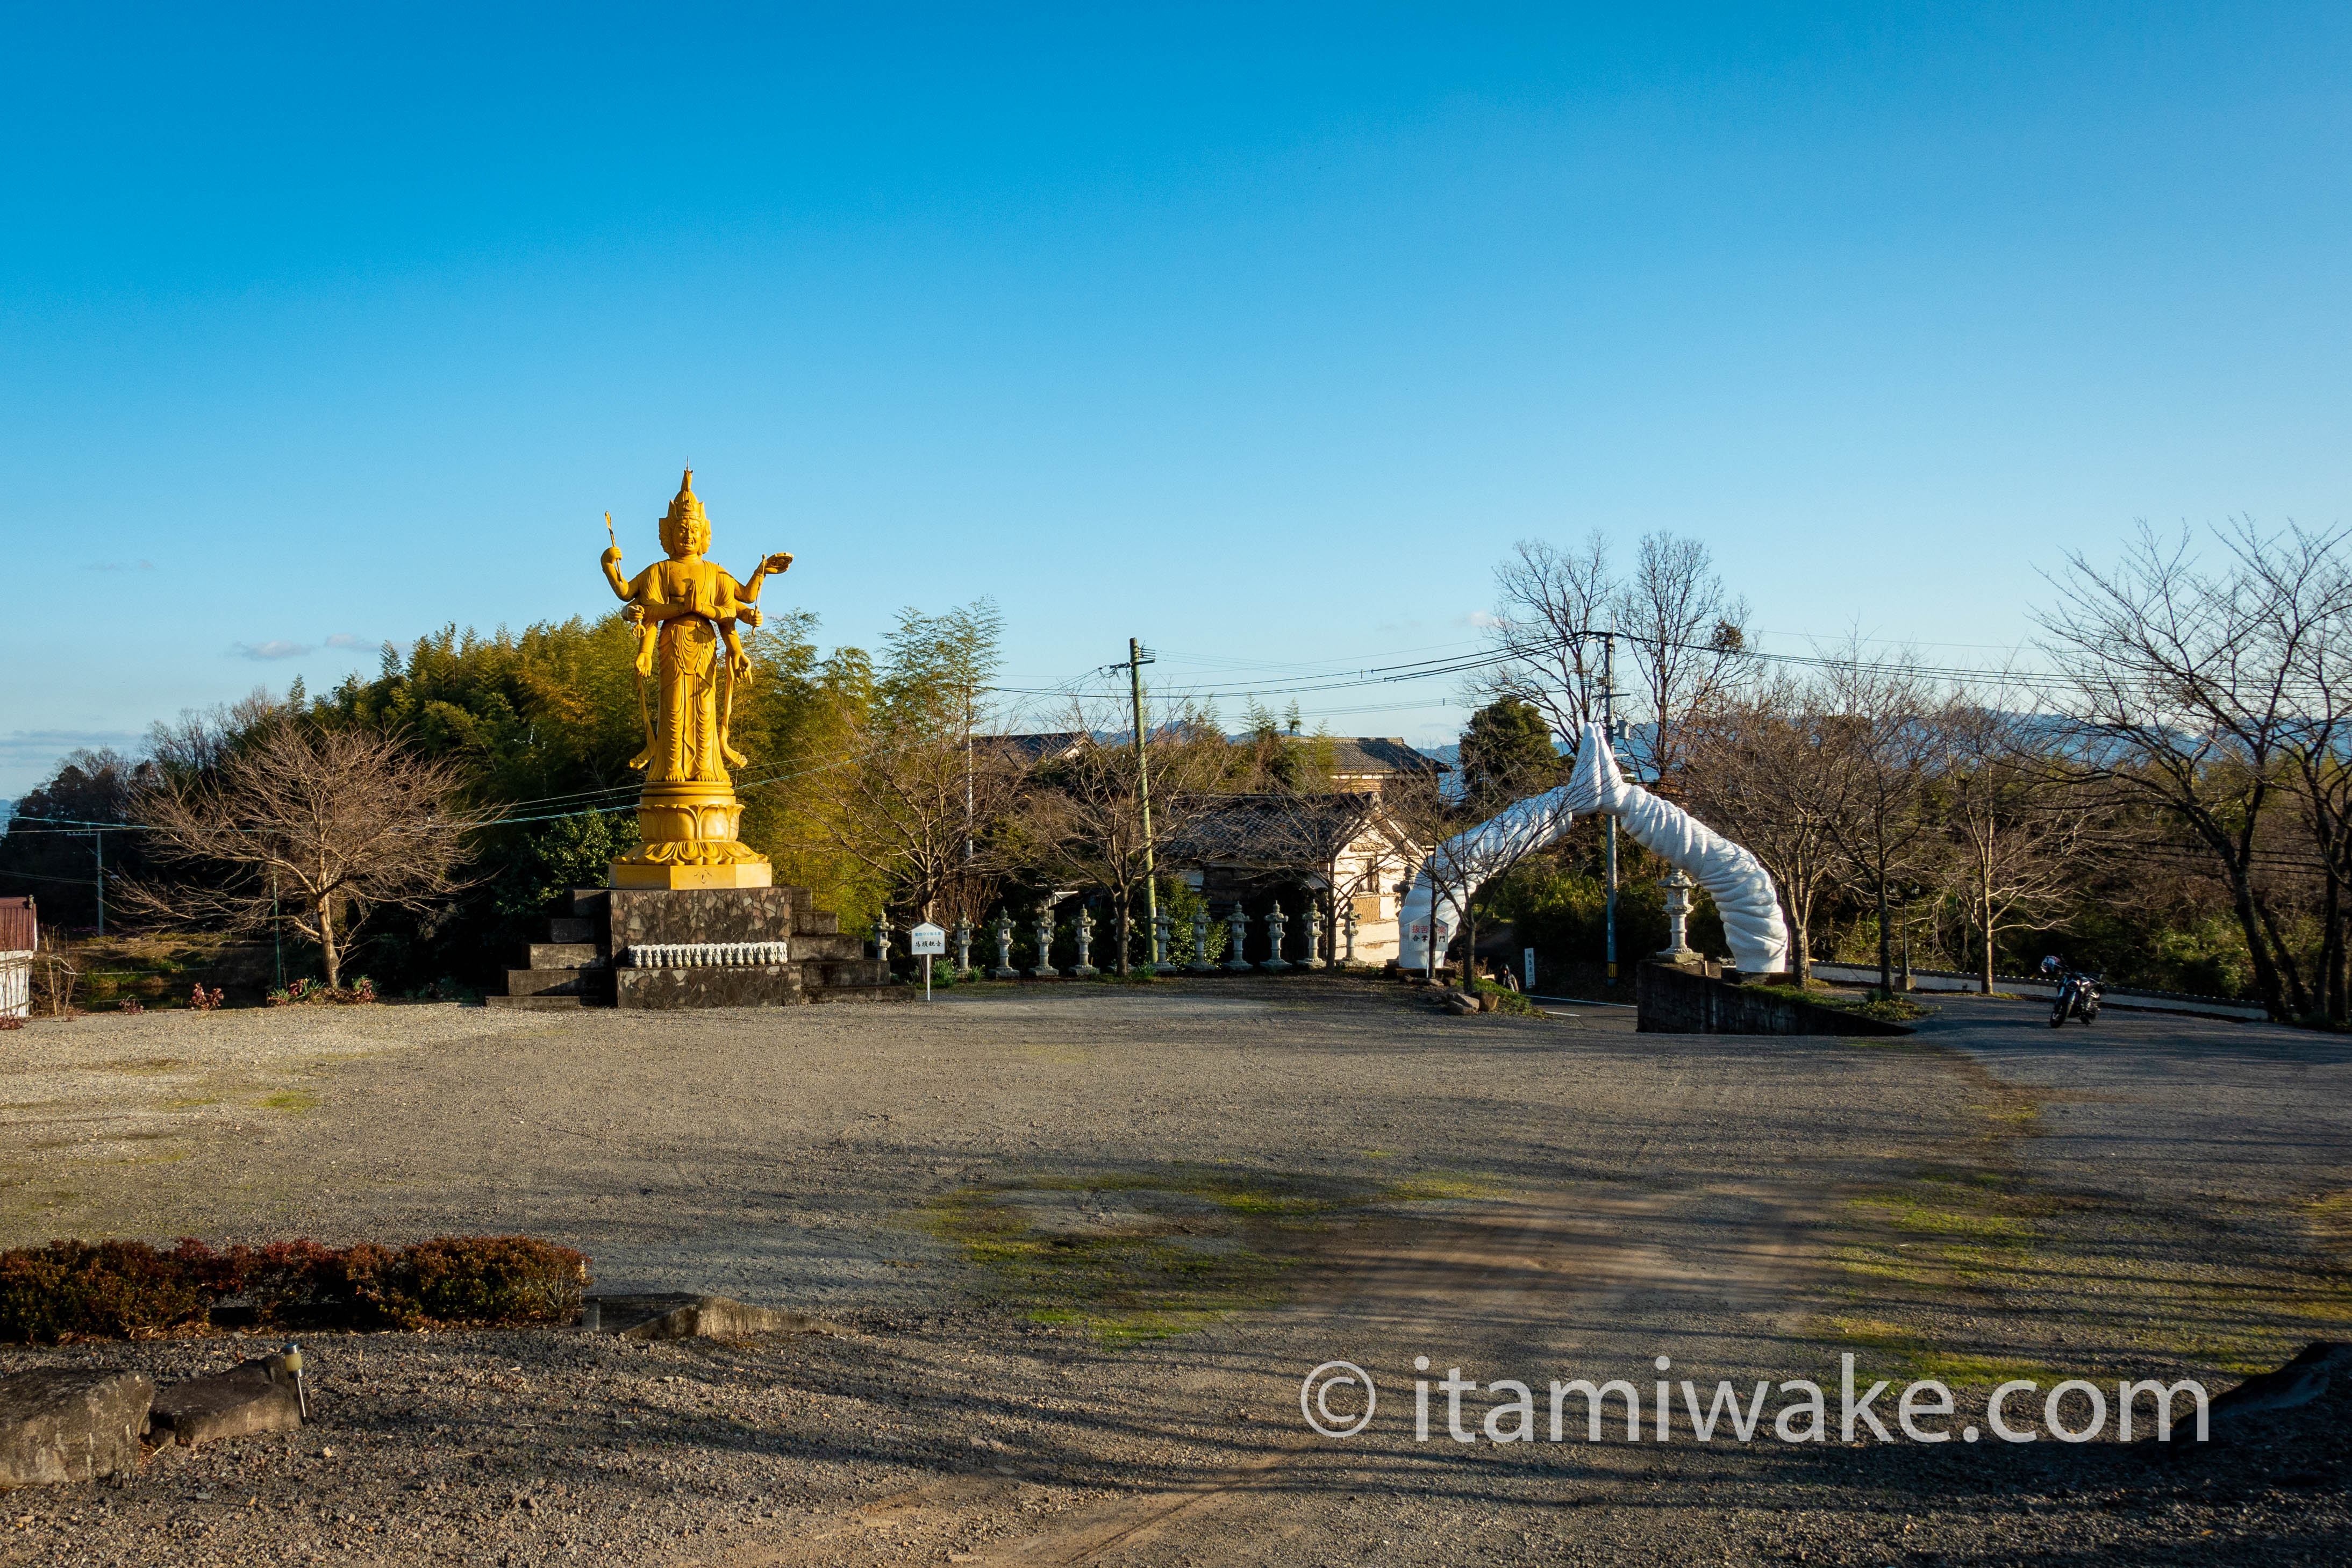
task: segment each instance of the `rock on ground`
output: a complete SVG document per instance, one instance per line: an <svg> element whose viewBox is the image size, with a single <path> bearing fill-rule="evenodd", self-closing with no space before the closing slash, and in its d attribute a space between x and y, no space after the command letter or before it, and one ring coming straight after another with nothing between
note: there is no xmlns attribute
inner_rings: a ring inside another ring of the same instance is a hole
<svg viewBox="0 0 2352 1568"><path fill-rule="evenodd" d="M0 1379L0 1489L84 1482L138 1469L154 1383L142 1373L49 1366Z"/></svg>

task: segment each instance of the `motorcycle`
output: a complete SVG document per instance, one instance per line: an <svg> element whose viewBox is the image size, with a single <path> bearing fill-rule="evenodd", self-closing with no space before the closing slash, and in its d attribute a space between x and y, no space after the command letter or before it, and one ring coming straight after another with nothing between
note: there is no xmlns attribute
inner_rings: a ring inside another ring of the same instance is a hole
<svg viewBox="0 0 2352 1568"><path fill-rule="evenodd" d="M2071 1015L2077 1018L2087 1027L2095 1020L2101 998L2100 975L2067 972L2062 977L2050 1021L2052 1029L2062 1028Z"/></svg>

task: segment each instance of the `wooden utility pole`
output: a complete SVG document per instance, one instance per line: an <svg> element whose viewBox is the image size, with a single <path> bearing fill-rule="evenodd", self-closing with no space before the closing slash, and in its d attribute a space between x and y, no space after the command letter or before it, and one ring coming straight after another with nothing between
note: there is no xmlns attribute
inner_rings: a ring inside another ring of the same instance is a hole
<svg viewBox="0 0 2352 1568"><path fill-rule="evenodd" d="M1146 917L1147 945L1157 940L1156 877L1154 846L1151 825L1147 747L1139 670L1144 665L1156 661L1137 639L1130 638L1129 665L1138 773L1138 787L1143 851L1147 907Z"/></svg>

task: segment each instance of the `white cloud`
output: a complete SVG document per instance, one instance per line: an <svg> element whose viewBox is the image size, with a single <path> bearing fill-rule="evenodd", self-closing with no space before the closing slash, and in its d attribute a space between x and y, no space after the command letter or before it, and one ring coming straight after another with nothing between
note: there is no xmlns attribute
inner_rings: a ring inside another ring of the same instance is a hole
<svg viewBox="0 0 2352 1568"><path fill-rule="evenodd" d="M101 562L86 564L84 570L105 573L133 572L151 572L157 570L152 560L142 559L134 562Z"/></svg>
<svg viewBox="0 0 2352 1568"><path fill-rule="evenodd" d="M314 651L312 645L283 640L271 640L257 645L240 643L232 644L229 654L257 662L269 662L305 655Z"/></svg>
<svg viewBox="0 0 2352 1568"><path fill-rule="evenodd" d="M1475 629L1490 629L1501 627L1507 623L1502 618L1486 612L1475 611L1461 619L1460 623Z"/></svg>
<svg viewBox="0 0 2352 1568"><path fill-rule="evenodd" d="M354 649L369 646L362 639L349 633L334 633L325 638L323 645L328 648Z"/></svg>

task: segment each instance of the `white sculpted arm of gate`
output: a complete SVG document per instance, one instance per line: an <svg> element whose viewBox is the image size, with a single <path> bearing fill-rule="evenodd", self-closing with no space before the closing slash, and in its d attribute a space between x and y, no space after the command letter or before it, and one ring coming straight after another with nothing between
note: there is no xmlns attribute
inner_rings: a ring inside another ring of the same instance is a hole
<svg viewBox="0 0 2352 1568"><path fill-rule="evenodd" d="M1633 838L1688 874L1710 894L1717 905L1735 962L1743 974L1783 973L1788 967L1789 937L1770 877L1751 852L1708 829L1682 810L1623 779L1602 728L1596 723L1584 727L1567 786L1519 803L1434 852L1442 873L1453 866L1505 868L1515 859L1562 836L1576 814L1616 815ZM1400 967L1427 968L1423 945L1412 936L1414 924L1429 924L1433 904L1444 933L1459 928L1461 901L1474 892L1476 883L1451 876L1442 899L1426 870L1414 880L1401 913Z"/></svg>
<svg viewBox="0 0 2352 1568"><path fill-rule="evenodd" d="M1400 967L1427 968L1423 939L1414 936L1415 926L1428 927L1435 912L1440 953L1460 925L1463 904L1478 886L1527 854L1563 836L1571 822L1568 786L1518 802L1482 824L1436 848L1430 857L1436 873L1426 863L1412 880L1400 910Z"/></svg>

